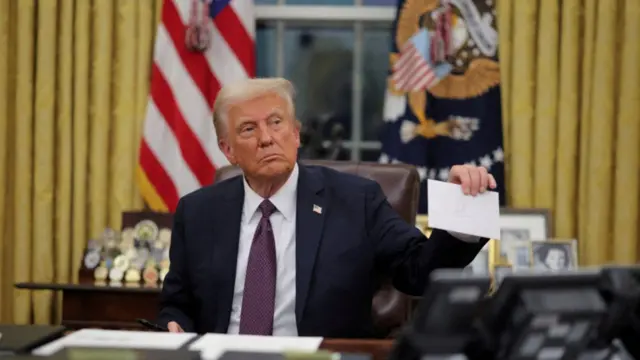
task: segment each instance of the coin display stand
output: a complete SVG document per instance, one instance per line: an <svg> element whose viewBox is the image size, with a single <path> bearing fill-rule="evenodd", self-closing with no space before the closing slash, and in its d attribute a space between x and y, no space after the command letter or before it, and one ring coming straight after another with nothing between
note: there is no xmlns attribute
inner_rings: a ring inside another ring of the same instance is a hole
<svg viewBox="0 0 640 360"><path fill-rule="evenodd" d="M102 284L112 286L128 286L132 287L145 286L158 286L167 274L169 267L169 250L171 239L172 214L143 211L141 212L124 212L122 220L122 228L120 232L108 227L102 233L88 241L82 256L79 272L80 283Z"/></svg>

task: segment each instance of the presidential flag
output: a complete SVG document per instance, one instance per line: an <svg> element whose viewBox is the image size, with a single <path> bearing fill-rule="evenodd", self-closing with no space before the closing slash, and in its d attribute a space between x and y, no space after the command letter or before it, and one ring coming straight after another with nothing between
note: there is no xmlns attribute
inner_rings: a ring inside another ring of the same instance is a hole
<svg viewBox="0 0 640 360"><path fill-rule="evenodd" d="M501 203L505 202L504 169L500 92L500 78L497 49L498 41L496 26L495 2L486 0L399 0L394 26L384 110L384 123L381 133L382 148L380 163L406 163L416 165L422 182L419 213L427 213L426 179L448 180L450 166L458 164L471 164L485 167L497 180Z"/></svg>
<svg viewBox="0 0 640 360"><path fill-rule="evenodd" d="M212 121L212 107L217 93L224 84L253 76L255 72L254 38L255 26L252 0L164 0L154 48L150 93L139 154L138 179L140 189L145 201L152 210L173 212L180 197L213 181L215 170L228 162L217 146L217 140Z"/></svg>

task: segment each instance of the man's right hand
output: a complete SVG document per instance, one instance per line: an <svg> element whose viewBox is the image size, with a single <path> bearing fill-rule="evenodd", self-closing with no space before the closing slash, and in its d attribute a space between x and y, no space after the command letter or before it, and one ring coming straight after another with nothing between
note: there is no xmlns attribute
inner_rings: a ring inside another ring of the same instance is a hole
<svg viewBox="0 0 640 360"><path fill-rule="evenodd" d="M174 321L172 321L167 324L168 331L172 333L183 333L184 331L178 323Z"/></svg>

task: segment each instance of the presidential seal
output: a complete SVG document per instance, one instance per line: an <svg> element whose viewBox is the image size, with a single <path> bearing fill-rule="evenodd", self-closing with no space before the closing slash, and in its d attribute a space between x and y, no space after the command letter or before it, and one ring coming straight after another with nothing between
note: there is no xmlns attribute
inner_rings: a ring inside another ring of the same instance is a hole
<svg viewBox="0 0 640 360"><path fill-rule="evenodd" d="M418 136L431 139L440 136L450 137L457 140L469 140L480 125L477 119L470 119L453 116L446 120L437 122L426 115L427 103L427 92L438 98L459 99L467 99L480 96L500 82L499 65L497 59L497 46L498 42L494 7L490 1L458 0L407 0L399 11L395 41L398 51L390 55L390 66L392 70L387 82L387 98L385 102L385 121L395 121L404 113L406 108L415 116L419 123L405 121L401 124L400 135L402 142L407 142Z"/></svg>

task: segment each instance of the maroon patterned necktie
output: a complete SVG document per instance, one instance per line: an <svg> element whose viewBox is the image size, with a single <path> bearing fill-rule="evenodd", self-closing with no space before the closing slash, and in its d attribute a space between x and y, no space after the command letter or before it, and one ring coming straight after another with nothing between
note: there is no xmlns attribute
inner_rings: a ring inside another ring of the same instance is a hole
<svg viewBox="0 0 640 360"><path fill-rule="evenodd" d="M241 312L239 333L251 335L272 335L276 284L276 260L274 235L269 217L277 208L268 200L264 200L259 206L262 216L256 230L251 247L247 266Z"/></svg>

